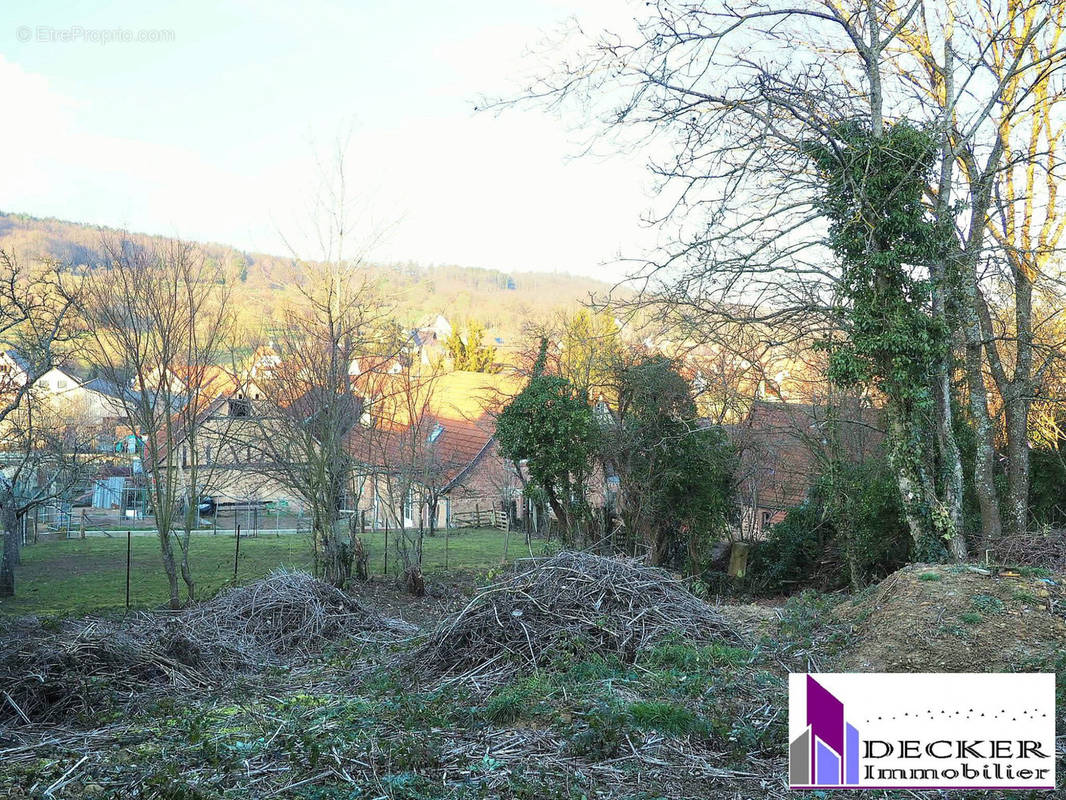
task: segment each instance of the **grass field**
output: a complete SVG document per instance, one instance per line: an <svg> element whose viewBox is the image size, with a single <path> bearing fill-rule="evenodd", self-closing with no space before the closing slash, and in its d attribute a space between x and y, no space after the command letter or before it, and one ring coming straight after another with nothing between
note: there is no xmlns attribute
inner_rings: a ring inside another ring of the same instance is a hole
<svg viewBox="0 0 1066 800"><path fill-rule="evenodd" d="M46 541L22 549L22 563L16 570L16 597L12 600L0 600L0 614L78 614L125 607L126 541L124 537ZM494 529L467 529L450 532L447 543L443 532L425 540L423 562L427 575L449 570L486 570L500 565L504 557L505 533ZM236 582L245 583L256 579L279 567L311 569L310 538L304 535L241 537ZM232 534L193 536L191 564L201 599L232 583L236 540ZM155 607L167 602L167 585L162 568L158 539L141 535L132 539L131 607ZM371 572L379 576L386 568L384 533L368 531L363 537L369 550ZM513 532L509 546L509 558L524 555L524 538ZM397 563L393 541L389 540L388 573L395 574Z"/></svg>

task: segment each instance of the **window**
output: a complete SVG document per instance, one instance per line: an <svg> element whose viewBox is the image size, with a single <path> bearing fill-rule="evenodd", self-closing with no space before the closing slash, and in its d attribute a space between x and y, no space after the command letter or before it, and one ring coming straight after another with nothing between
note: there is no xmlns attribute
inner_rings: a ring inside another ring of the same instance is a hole
<svg viewBox="0 0 1066 800"><path fill-rule="evenodd" d="M251 416L251 402L239 396L228 401L228 416L236 418L245 418Z"/></svg>
<svg viewBox="0 0 1066 800"><path fill-rule="evenodd" d="M427 438L427 440L430 444L436 442L444 431L444 427L438 423L430 433Z"/></svg>
<svg viewBox="0 0 1066 800"><path fill-rule="evenodd" d="M57 389L64 389L68 387L68 381L64 379L59 379L57 382Z"/></svg>
<svg viewBox="0 0 1066 800"><path fill-rule="evenodd" d="M404 526L407 527L413 524L414 516L414 508L415 504L414 499L414 493L411 489L404 498L403 508Z"/></svg>

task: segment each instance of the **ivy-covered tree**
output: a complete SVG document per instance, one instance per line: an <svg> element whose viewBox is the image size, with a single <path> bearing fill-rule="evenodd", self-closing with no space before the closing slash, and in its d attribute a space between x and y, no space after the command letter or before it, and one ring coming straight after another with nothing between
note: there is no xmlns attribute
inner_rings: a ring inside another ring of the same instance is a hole
<svg viewBox="0 0 1066 800"><path fill-rule="evenodd" d="M843 387L873 386L885 397L889 432L889 457L897 479L917 558L940 561L948 545L956 558L965 558L965 542L952 507L958 507L957 498L945 504L942 492L958 489L937 478L937 452L935 379L950 349L950 336L943 312L934 307L934 265L946 264L950 233L939 229L924 200L938 146L935 134L904 121L885 127L880 133L857 121L838 125L830 142L807 148L824 184L821 207L830 221L828 243L841 265L836 312L844 338L830 341L829 378Z"/></svg>
<svg viewBox="0 0 1066 800"><path fill-rule="evenodd" d="M496 435L503 455L514 462L524 476L527 492L543 492L567 539L572 540L577 524L588 515L587 482L600 439L600 431L586 397L580 395L565 378L543 374L543 356L528 384L502 411L497 421Z"/></svg>

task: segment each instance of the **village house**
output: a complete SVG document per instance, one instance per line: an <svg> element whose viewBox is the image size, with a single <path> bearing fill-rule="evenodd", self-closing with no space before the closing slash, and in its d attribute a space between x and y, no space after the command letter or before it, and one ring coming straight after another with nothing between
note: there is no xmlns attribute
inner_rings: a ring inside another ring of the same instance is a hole
<svg viewBox="0 0 1066 800"><path fill-rule="evenodd" d="M802 504L816 481L829 467L832 461L856 463L874 455L884 436L879 427L880 417L878 410L858 401L830 405L815 403L789 403L778 401L756 400L744 421L724 427L738 452L739 459L736 484L740 507L739 538L749 540L764 538L769 527L782 521L789 510Z"/></svg>
<svg viewBox="0 0 1066 800"><path fill-rule="evenodd" d="M78 430L84 439L95 441L95 449L101 452L112 452L121 438L115 430L123 415L123 400L129 398L129 390L112 384L101 378L83 380L71 369L54 365L38 377L33 388L36 397L45 401L66 427ZM10 394L25 386L33 371L31 365L15 351L0 352L0 394Z"/></svg>
<svg viewBox="0 0 1066 800"><path fill-rule="evenodd" d="M434 512L434 527L447 527L483 513L485 520L505 517L521 489L513 466L500 456L495 438L495 413L519 389L517 381L510 376L458 371L427 378L424 389L406 387L406 393L395 388L400 379L375 381L376 396L365 397L367 412L351 436L351 451L358 466L350 506L363 514L360 522L368 527L428 525ZM410 392L424 391L426 395L412 402ZM412 417L412 407L419 411Z"/></svg>

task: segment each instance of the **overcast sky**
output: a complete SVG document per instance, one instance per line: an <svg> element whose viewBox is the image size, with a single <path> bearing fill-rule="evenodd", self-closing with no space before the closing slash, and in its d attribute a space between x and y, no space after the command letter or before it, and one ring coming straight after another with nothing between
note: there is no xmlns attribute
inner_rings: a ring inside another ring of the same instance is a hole
<svg viewBox="0 0 1066 800"><path fill-rule="evenodd" d="M536 110L510 111L498 116L473 112L478 95L514 89L513 76L531 64L522 55L573 13L592 28L631 17L621 0L413 0L319 0L277 3L209 0L164 4L132 1L48 4L8 0L0 5L0 70L5 122L0 127L0 209L232 244L248 250L285 253L285 239L306 256L317 256L306 235L306 209L316 181L313 152L328 152L337 139L350 133L346 163L351 187L371 231L387 231L371 254L374 259L464 264L513 270L543 269L619 277L620 267L601 267L620 251L631 256L649 239L639 220L649 201L650 182L638 155L577 159L582 139L573 119L560 119ZM92 42L110 29L173 31L173 42Z"/></svg>

